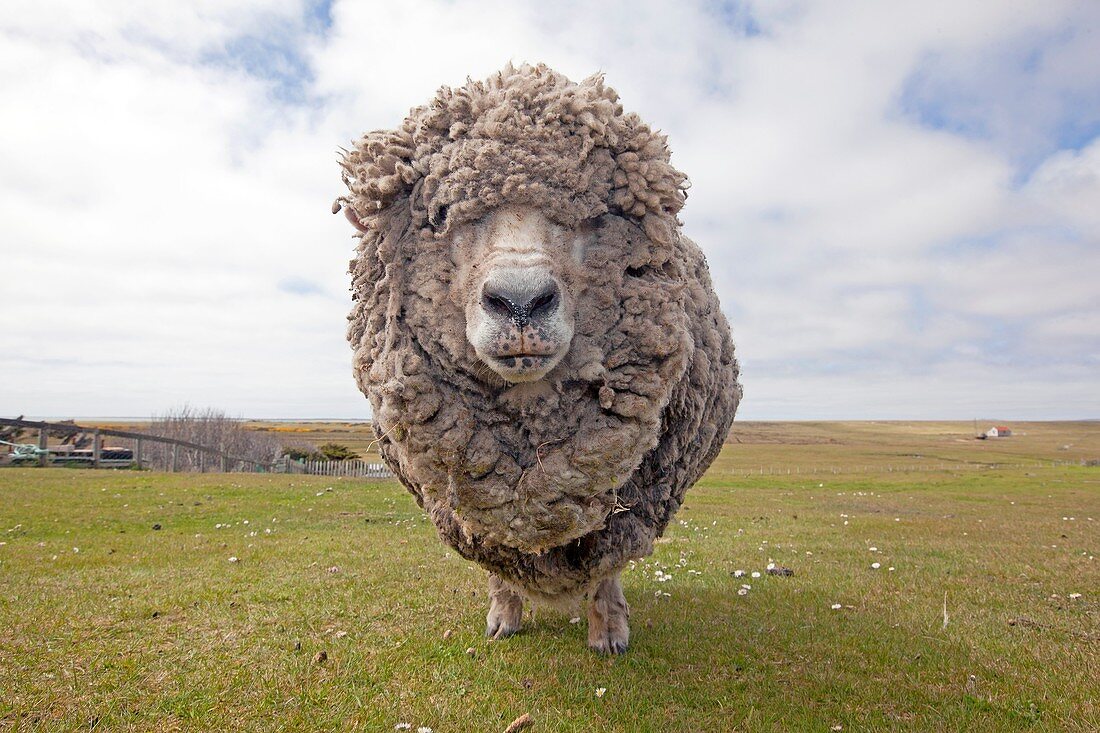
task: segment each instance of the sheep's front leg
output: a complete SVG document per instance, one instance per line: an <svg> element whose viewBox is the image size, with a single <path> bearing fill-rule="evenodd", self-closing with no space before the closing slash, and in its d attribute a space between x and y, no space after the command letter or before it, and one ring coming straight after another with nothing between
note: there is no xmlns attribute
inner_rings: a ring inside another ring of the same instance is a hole
<svg viewBox="0 0 1100 733"><path fill-rule="evenodd" d="M505 584L503 580L495 574L491 574L489 578L489 587L490 607L487 617L486 636L492 639L503 639L515 634L521 627L523 604L522 597Z"/></svg>
<svg viewBox="0 0 1100 733"><path fill-rule="evenodd" d="M622 654L627 650L629 639L629 628L628 624L629 608L621 587L620 576L617 574L602 580L592 598L588 608L588 646L598 652L606 654Z"/></svg>

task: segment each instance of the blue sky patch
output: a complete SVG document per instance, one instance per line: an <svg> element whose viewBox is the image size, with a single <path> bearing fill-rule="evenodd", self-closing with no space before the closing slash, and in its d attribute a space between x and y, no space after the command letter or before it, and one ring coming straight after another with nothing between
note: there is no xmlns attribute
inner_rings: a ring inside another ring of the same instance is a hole
<svg viewBox="0 0 1100 733"><path fill-rule="evenodd" d="M325 291L319 284L301 277L292 277L281 280L277 285L278 289L283 292L290 294L302 296L322 295Z"/></svg>

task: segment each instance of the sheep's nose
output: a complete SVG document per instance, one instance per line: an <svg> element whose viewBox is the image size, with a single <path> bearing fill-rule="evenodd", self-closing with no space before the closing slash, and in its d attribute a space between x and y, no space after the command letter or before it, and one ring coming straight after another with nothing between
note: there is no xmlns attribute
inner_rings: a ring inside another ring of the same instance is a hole
<svg viewBox="0 0 1100 733"><path fill-rule="evenodd" d="M486 283L483 288L482 299L482 306L487 312L508 318L513 321L521 328L525 326L533 319L553 312L560 300L560 290L556 282L551 280L530 284Z"/></svg>

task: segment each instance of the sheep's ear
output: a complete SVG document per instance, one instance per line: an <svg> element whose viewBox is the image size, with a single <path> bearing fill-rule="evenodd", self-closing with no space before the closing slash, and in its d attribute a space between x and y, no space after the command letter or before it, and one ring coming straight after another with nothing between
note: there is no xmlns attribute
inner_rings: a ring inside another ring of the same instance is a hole
<svg viewBox="0 0 1100 733"><path fill-rule="evenodd" d="M362 224L352 208L348 207L344 207L344 214L347 219L359 232L367 232L367 227Z"/></svg>
<svg viewBox="0 0 1100 733"><path fill-rule="evenodd" d="M342 209L346 219L360 232L366 232L367 228L361 223L353 208L340 200L338 200L333 203L332 211L333 215L337 213Z"/></svg>

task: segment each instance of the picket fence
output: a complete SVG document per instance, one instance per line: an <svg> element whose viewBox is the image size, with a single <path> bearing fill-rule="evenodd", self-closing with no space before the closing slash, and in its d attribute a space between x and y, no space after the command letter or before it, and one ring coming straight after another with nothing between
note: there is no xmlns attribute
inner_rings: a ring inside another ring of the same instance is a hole
<svg viewBox="0 0 1100 733"><path fill-rule="evenodd" d="M374 463L358 460L325 460L303 461L286 460L284 472L295 474L358 478L391 478L394 474L383 463Z"/></svg>

